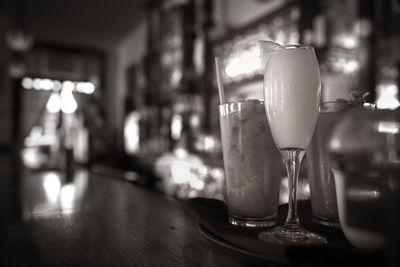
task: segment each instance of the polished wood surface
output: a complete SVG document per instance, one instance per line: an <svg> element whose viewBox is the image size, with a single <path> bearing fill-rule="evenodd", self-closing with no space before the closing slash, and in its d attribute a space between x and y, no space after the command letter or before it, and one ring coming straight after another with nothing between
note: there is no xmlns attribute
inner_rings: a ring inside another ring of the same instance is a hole
<svg viewBox="0 0 400 267"><path fill-rule="evenodd" d="M19 172L7 171L12 165L13 161L1 160L1 170L1 251L0 266L7 266L278 266L273 262L261 261L251 257L232 252L211 242L199 232L197 219L184 206L181 202L138 187L126 181L107 175L96 174L84 169L75 169L73 176L67 177L60 172L50 171L33 172L25 170Z"/></svg>

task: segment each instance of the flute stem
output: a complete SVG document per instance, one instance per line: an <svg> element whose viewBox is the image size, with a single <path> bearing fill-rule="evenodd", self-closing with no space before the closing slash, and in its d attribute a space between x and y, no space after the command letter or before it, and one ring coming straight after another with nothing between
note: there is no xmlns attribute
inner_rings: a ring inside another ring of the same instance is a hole
<svg viewBox="0 0 400 267"><path fill-rule="evenodd" d="M299 229L301 228L297 213L297 199L298 183L298 179L300 167L301 162L305 154L305 150L297 148L291 148L287 149L282 149L281 151L286 167L288 175L289 190L288 211L287 218L285 223L283 227L290 229Z"/></svg>

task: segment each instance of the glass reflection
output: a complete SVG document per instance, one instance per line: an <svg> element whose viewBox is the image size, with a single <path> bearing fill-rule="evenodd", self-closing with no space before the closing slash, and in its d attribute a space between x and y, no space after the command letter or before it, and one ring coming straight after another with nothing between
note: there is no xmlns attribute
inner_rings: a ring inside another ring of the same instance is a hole
<svg viewBox="0 0 400 267"><path fill-rule="evenodd" d="M76 196L76 188L75 184L65 184L67 185L63 185L61 189L60 200L60 204L61 210L63 214L68 214L73 212L75 198Z"/></svg>
<svg viewBox="0 0 400 267"><path fill-rule="evenodd" d="M58 200L60 193L61 183L59 175L55 173L51 172L44 175L43 187L45 190L48 199L50 203L54 204L58 202Z"/></svg>
<svg viewBox="0 0 400 267"><path fill-rule="evenodd" d="M24 179L22 183L23 199L22 203L23 207L23 218L28 219L38 217L49 217L56 216L59 214L68 215L72 214L81 208L85 192L86 192L89 178L89 172L84 169L78 169L73 173L72 177L67 177L67 173L51 171L49 172L38 172L28 177L30 179Z"/></svg>

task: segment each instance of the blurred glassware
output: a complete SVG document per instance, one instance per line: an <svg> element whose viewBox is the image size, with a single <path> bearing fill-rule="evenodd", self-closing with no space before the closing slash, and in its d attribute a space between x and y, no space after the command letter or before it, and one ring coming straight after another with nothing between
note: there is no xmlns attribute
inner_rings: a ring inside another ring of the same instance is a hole
<svg viewBox="0 0 400 267"><path fill-rule="evenodd" d="M183 147L176 147L173 152L164 153L161 157L159 157L155 165L155 172L157 176L161 178L161 190L168 195L182 199L198 197L213 198L223 200L223 191L224 175L223 168L215 166L211 166L203 161L199 156L188 151Z"/></svg>
<svg viewBox="0 0 400 267"><path fill-rule="evenodd" d="M307 171L310 187L312 213L315 221L323 225L339 227L339 220L337 210L336 194L334 180L331 168L331 164L326 146L333 128L340 119L350 109L362 104L358 102L340 101L333 102L322 103L315 131L309 147L307 149Z"/></svg>
<svg viewBox="0 0 400 267"><path fill-rule="evenodd" d="M400 189L400 108L395 110L374 110L358 109L350 112L338 122L328 143L328 149L330 153L336 188L339 218L340 224L347 239L356 247L368 249L385 248L389 241L398 246L399 241L392 238L394 236L399 236L398 222L392 221L400 211L390 207L398 206Z"/></svg>

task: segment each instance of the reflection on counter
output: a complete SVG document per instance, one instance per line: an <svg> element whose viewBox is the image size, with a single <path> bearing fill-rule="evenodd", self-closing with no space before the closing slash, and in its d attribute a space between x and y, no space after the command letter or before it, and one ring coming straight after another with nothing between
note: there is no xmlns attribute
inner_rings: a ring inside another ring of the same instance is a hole
<svg viewBox="0 0 400 267"><path fill-rule="evenodd" d="M35 179L24 179L22 187L27 192L23 192L22 209L24 219L29 219L32 217L46 217L46 215L53 216L55 212L64 215L68 215L77 209L81 208L84 194L88 187L89 171L82 169L77 169L71 177L69 177L65 174L54 171L49 171L35 177ZM47 198L39 198L33 196L43 195ZM37 187L37 183L42 183L41 187ZM43 192L36 192L38 191L45 191Z"/></svg>
<svg viewBox="0 0 400 267"><path fill-rule="evenodd" d="M158 159L155 165L155 172L162 180L163 191L168 194L180 198L205 197L223 200L224 176L223 168L218 166L214 167L208 165L198 156L189 152L183 148L177 148L171 153L164 154L163 156Z"/></svg>
<svg viewBox="0 0 400 267"><path fill-rule="evenodd" d="M216 199L225 200L226 196L225 187L225 174L222 163L216 164L211 164L198 155L189 152L185 149L180 147L171 152L159 157L155 165L155 173L161 180L160 190L168 195L183 199L198 197L212 198ZM306 200L310 199L310 189L308 179L304 175L306 170L302 170L298 183L298 200ZM281 180L279 200L280 205L288 202L288 179L285 175ZM281 173L284 173L283 168Z"/></svg>
<svg viewBox="0 0 400 267"><path fill-rule="evenodd" d="M79 163L88 163L89 157L89 131L85 124L85 115L82 108L78 109L77 97L73 92L85 94L92 94L95 90L94 84L87 82L77 82L67 81L61 82L57 80L43 79L25 77L20 84L27 90L46 91L50 91L44 110L39 114L39 118L30 130L24 140L21 156L24 164L29 168L33 169L44 168L64 168L66 158L68 153L72 153L73 161Z"/></svg>

